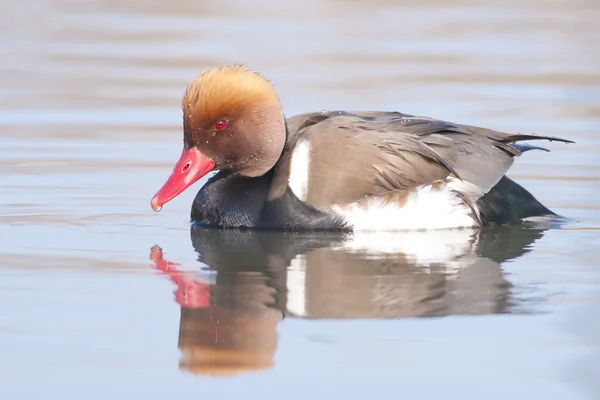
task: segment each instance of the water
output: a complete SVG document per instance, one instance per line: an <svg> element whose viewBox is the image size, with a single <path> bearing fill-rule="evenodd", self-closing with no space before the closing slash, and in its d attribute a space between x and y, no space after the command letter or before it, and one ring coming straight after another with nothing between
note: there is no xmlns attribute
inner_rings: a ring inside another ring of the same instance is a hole
<svg viewBox="0 0 600 400"><path fill-rule="evenodd" d="M0 322L0 386L3 399L64 398L163 398L186 394L224 398L383 397L487 399L600 399L600 325L600 202L600 31L597 1L429 1L417 2L314 0L287 3L265 0L143 2L32 0L23 3L3 1L0 19ZM541 133L576 140L576 145L547 144L552 153L530 152L518 160L509 175L534 193L544 204L574 221L560 227L503 228L479 232L398 234L374 241L366 237L351 243L339 236L189 231L189 206L201 182L154 214L148 201L164 181L181 151L181 98L186 84L204 67L239 61L263 73L275 84L287 114L324 109L373 109L396 110L509 131ZM231 361L226 368L214 360L225 358Z"/></svg>

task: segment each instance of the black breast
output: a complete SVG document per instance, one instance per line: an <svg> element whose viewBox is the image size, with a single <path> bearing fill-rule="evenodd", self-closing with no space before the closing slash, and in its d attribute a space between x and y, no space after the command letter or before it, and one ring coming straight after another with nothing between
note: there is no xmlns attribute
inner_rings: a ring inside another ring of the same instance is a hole
<svg viewBox="0 0 600 400"><path fill-rule="evenodd" d="M299 200L292 191L288 187L283 196L275 200L267 202L263 210L261 221L261 225L266 228L273 228L293 230L338 231L349 231L351 228L342 217L335 214L321 211L314 208Z"/></svg>
<svg viewBox="0 0 600 400"><path fill-rule="evenodd" d="M209 180L197 194L192 205L191 216L192 221L201 225L217 227L246 227L251 228L259 225L262 210L266 201L272 177L271 171L262 177L254 178L248 178L230 174L224 171L220 171Z"/></svg>
<svg viewBox="0 0 600 400"><path fill-rule="evenodd" d="M289 188L282 197L272 201L267 201L268 194L272 180L273 175L272 171L261 177L250 178L234 175L221 171L210 179L197 194L192 205L191 216L192 222L203 226L229 228L255 228L285 230L322 230L337 231L350 230L345 221L337 215L317 210L300 201Z"/></svg>

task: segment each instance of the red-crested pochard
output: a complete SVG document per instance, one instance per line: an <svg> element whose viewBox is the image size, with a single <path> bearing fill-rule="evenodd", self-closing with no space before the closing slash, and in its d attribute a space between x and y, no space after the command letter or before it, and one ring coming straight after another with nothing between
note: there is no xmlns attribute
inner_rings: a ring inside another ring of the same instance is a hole
<svg viewBox="0 0 600 400"><path fill-rule="evenodd" d="M522 187L504 175L517 157L527 150L542 148L516 143L525 140L554 140L573 143L568 140L543 136L514 134L395 112L360 112L328 111L301 114L285 119L277 93L267 78L238 65L205 70L188 85L182 102L184 135L183 151L168 180L150 201L156 211L209 172L219 170L199 191L192 205L191 218L194 223L213 227L314 230L398 230L454 228L495 224L518 223L527 218L557 216Z"/></svg>

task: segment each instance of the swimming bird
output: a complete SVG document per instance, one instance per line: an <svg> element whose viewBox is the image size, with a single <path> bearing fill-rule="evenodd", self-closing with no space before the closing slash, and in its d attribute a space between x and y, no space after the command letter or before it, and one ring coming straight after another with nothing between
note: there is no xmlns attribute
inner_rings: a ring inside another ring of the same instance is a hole
<svg viewBox="0 0 600 400"><path fill-rule="evenodd" d="M198 192L192 204L191 219L193 223L209 227L297 230L356 231L442 229L518 223L533 217L554 217L558 215L539 202L531 193L505 175L517 157L530 150L543 148L519 143L526 140L572 141L554 137L509 133L421 116L385 111L332 111L308 112L286 118L274 86L267 78L241 65L228 65L204 70L187 87L182 101L183 117L183 151L167 181L151 200L151 206L156 211L211 171L217 171Z"/></svg>

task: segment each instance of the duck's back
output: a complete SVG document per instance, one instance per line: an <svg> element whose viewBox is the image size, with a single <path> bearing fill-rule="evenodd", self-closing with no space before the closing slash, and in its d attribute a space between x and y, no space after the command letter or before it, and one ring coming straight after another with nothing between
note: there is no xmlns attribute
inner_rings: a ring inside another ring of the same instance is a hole
<svg viewBox="0 0 600 400"><path fill-rule="evenodd" d="M477 202L498 184L522 150L531 148L515 144L519 141L531 139L563 140L554 138L526 135L513 135L492 130L393 112L360 112L352 113L336 111L301 114L288 119L288 140L286 148L274 172L274 178L269 195L270 200L277 199L289 190L304 204L319 211L332 212L345 218L354 229L400 229L441 228L480 225L486 222L485 209ZM502 194L496 192L486 198L498 200ZM538 212L549 212L543 205ZM504 179L503 189L510 184Z"/></svg>

